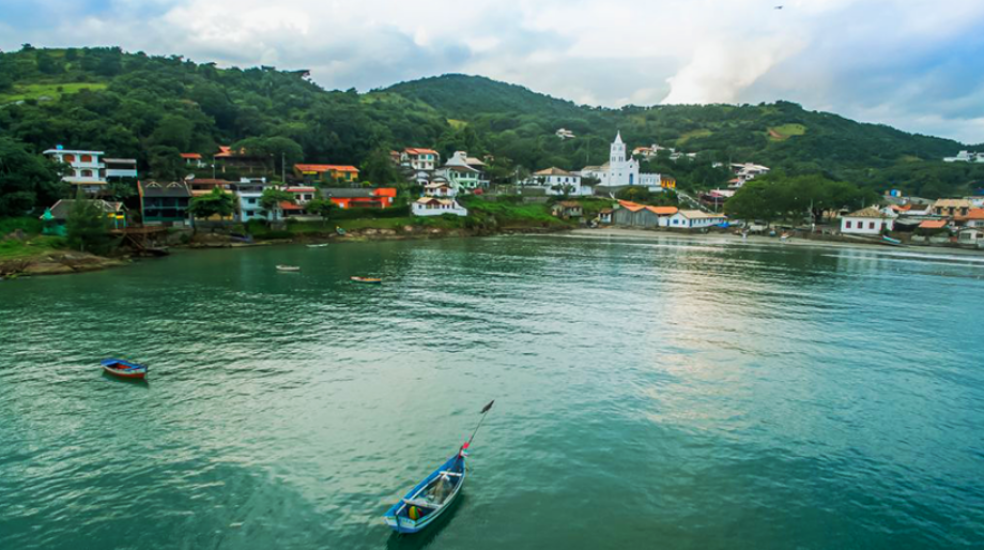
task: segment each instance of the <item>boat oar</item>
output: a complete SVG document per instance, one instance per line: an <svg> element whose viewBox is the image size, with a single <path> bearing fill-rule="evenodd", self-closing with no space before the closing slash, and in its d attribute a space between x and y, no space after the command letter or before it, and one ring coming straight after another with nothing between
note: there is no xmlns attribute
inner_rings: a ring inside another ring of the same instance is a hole
<svg viewBox="0 0 984 550"><path fill-rule="evenodd" d="M491 400L487 405L483 407L480 413L482 415L480 420L473 433L467 442L463 445L459 451L459 455L470 447L470 445L478 431L485 419L487 414L493 406L495 400Z"/></svg>

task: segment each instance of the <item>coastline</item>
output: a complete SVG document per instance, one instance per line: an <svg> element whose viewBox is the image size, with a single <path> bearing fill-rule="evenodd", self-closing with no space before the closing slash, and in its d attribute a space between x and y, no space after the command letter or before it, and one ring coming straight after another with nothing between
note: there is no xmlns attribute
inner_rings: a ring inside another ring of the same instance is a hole
<svg viewBox="0 0 984 550"><path fill-rule="evenodd" d="M852 242L817 240L793 237L783 243L776 237L750 235L745 239L731 233L696 233L659 231L610 227L594 229L580 228L569 231L568 235L578 237L607 238L616 237L644 240L685 239L708 242L725 242L729 244L757 245L783 247L809 247L839 249L879 250L921 254L926 255L962 255L984 257L984 250L953 247L919 246L893 247L876 242Z"/></svg>

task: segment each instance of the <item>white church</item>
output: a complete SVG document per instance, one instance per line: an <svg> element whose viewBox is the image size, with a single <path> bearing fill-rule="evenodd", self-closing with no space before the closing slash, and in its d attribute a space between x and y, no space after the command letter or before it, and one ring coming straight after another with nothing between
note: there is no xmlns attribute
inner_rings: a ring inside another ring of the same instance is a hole
<svg viewBox="0 0 984 550"><path fill-rule="evenodd" d="M611 146L610 153L610 159L608 163L600 167L594 166L585 167L581 172L581 176L585 178L594 178L599 180L599 185L607 187L643 186L654 192L661 191L661 176L657 174L648 174L640 173L640 166L638 161L629 154L619 132Z"/></svg>

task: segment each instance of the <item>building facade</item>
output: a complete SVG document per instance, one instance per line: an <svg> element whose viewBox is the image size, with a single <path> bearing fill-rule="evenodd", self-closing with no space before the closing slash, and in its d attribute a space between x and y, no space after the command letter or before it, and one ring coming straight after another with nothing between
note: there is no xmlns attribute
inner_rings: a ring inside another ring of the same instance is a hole
<svg viewBox="0 0 984 550"><path fill-rule="evenodd" d="M871 235L878 235L885 231L892 231L894 228L894 218L890 215L874 207L869 207L841 217L841 233L846 234Z"/></svg>
<svg viewBox="0 0 984 550"><path fill-rule="evenodd" d="M44 151L43 154L55 161L68 165L68 172L61 178L66 182L89 193L98 193L106 187L105 171L106 167L101 158L105 153L101 151L68 150L59 145L55 148Z"/></svg>

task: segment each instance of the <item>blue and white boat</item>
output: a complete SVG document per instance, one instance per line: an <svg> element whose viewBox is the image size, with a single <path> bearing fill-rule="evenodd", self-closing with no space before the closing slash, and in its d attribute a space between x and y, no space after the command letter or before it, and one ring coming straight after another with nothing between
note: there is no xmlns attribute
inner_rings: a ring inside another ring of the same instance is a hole
<svg viewBox="0 0 984 550"><path fill-rule="evenodd" d="M460 451L407 493L401 501L390 508L384 516L385 523L398 533L417 533L436 521L451 505L459 494L466 477L466 455L464 446Z"/></svg>
<svg viewBox="0 0 984 550"><path fill-rule="evenodd" d="M481 419L467 442L462 445L457 453L412 489L396 504L391 507L384 515L384 522L397 533L406 534L417 533L433 523L449 509L459 494L466 478L466 465L467 451L493 404L494 400L481 409Z"/></svg>

